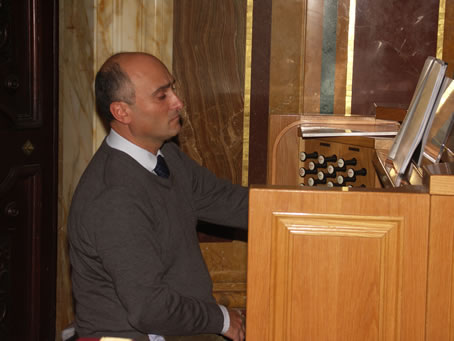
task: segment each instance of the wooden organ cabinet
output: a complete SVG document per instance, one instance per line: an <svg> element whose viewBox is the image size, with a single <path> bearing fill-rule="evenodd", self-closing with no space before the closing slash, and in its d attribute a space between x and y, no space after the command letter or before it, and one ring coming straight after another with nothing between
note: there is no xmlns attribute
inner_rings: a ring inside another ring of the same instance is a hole
<svg viewBox="0 0 454 341"><path fill-rule="evenodd" d="M248 244L247 341L306 340L434 340L454 340L454 163L442 163L426 166L416 184L385 189L380 182L381 173L376 171L377 151L390 149L392 138L343 137L329 138L301 138L301 127L344 128L353 131L361 124L364 131L390 132L399 128L396 124L372 118L287 115L270 117L268 186L252 186L250 193L249 234ZM336 176L321 184L317 174L299 174L309 168L310 156L315 152L328 158L327 164L315 168L327 174L329 164L337 167ZM336 163L340 158L357 161L351 168L357 170L366 169L355 180L345 183L353 187L338 186L338 181L333 181L333 188L328 187L328 181L339 175L348 176L346 169ZM309 182L315 181L318 186L310 186Z"/></svg>

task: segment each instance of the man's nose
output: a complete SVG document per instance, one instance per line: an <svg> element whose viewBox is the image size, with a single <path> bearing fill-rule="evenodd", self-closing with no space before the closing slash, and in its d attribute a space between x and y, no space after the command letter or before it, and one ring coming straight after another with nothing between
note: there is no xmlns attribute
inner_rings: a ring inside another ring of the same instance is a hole
<svg viewBox="0 0 454 341"><path fill-rule="evenodd" d="M173 108L179 110L181 110L183 108L184 104L183 102L178 95L174 92L173 95L174 95L173 102Z"/></svg>

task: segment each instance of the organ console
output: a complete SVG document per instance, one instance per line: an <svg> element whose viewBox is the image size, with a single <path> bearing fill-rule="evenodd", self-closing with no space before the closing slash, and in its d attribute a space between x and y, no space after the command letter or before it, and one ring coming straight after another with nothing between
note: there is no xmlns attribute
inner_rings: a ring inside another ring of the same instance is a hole
<svg viewBox="0 0 454 341"><path fill-rule="evenodd" d="M454 178L453 152L439 162L427 162L427 157L420 165L414 159L400 181L396 182L397 173L402 172L398 158L388 158L395 145L400 127L397 122L379 120L374 117L310 115L272 115L270 119L268 154L268 184L274 186L253 186L250 191L249 236L248 243L247 340L384 340L427 341L452 340L454 325ZM331 134L333 130L363 131L365 135ZM451 115L454 105L454 99L450 108Z"/></svg>
<svg viewBox="0 0 454 341"><path fill-rule="evenodd" d="M386 126L387 130L399 130L398 124L373 118L286 115L270 117L268 183L276 186L253 186L250 191L250 218L248 245L247 316L247 340L388 340L429 341L450 340L450 330L454 330L454 305L446 303L454 301L454 163L425 166L416 185L407 185L396 188L385 188L381 173L377 171L377 157L392 147L393 137L306 137L299 132L304 125L330 123L351 127L355 118L371 129L373 125Z"/></svg>

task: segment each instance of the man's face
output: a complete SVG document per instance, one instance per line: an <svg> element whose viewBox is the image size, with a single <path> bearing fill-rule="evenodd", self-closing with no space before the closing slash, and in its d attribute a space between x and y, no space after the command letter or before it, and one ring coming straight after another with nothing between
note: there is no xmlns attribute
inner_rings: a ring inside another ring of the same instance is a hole
<svg viewBox="0 0 454 341"><path fill-rule="evenodd" d="M126 70L135 88L135 104L129 105L131 112L131 118L130 129L136 140L139 145L147 149L155 146L158 148L168 139L177 135L181 129L180 116L180 111L184 105L176 94L174 85L175 81L163 64L151 57L147 56L139 56Z"/></svg>

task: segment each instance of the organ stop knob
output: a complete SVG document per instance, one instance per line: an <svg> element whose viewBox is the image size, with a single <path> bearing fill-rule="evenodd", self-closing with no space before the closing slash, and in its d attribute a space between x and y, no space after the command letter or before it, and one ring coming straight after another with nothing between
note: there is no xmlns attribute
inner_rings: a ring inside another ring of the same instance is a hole
<svg viewBox="0 0 454 341"><path fill-rule="evenodd" d="M309 186L316 186L318 184L326 184L326 180L322 180L311 178L309 178L307 182Z"/></svg>
<svg viewBox="0 0 454 341"><path fill-rule="evenodd" d="M351 158L353 159L346 160L342 158L340 158L337 162L338 167L344 167L348 165L352 165L353 166L357 164L357 162L356 158Z"/></svg>
<svg viewBox="0 0 454 341"><path fill-rule="evenodd" d="M337 161L337 157L334 153L334 155L327 157L326 157L322 155L319 156L318 159L319 164L323 164L327 162L333 162Z"/></svg>
<svg viewBox="0 0 454 341"><path fill-rule="evenodd" d="M325 173L321 171L320 170L317 174L318 179L321 180L325 180L327 178L335 178L336 176L336 174L334 173Z"/></svg>
<svg viewBox="0 0 454 341"><path fill-rule="evenodd" d="M311 170L316 170L318 168L326 168L327 166L327 164L326 163L322 164L316 164L315 162L311 161L310 163L309 161L308 168Z"/></svg>
<svg viewBox="0 0 454 341"><path fill-rule="evenodd" d="M337 183L341 185L343 185L348 182L354 182L356 181L356 177L345 177L341 175L340 175L338 176L337 177Z"/></svg>
<svg viewBox="0 0 454 341"><path fill-rule="evenodd" d="M343 186L337 183L331 182L333 181L328 181L327 183L327 187L341 187Z"/></svg>
<svg viewBox="0 0 454 341"><path fill-rule="evenodd" d="M359 170L355 170L351 168L350 167L347 171L347 176L350 178L352 178L356 176L365 176L367 174L367 170L364 168L363 168Z"/></svg>
<svg viewBox="0 0 454 341"><path fill-rule="evenodd" d="M310 170L311 169L306 169L303 167L302 166L299 170L299 173L300 177L304 177L308 174L317 174L317 170L316 169Z"/></svg>
<svg viewBox="0 0 454 341"><path fill-rule="evenodd" d="M317 159L318 157L318 152L309 153L301 152L300 152L300 160L302 161L306 161L308 159Z"/></svg>

